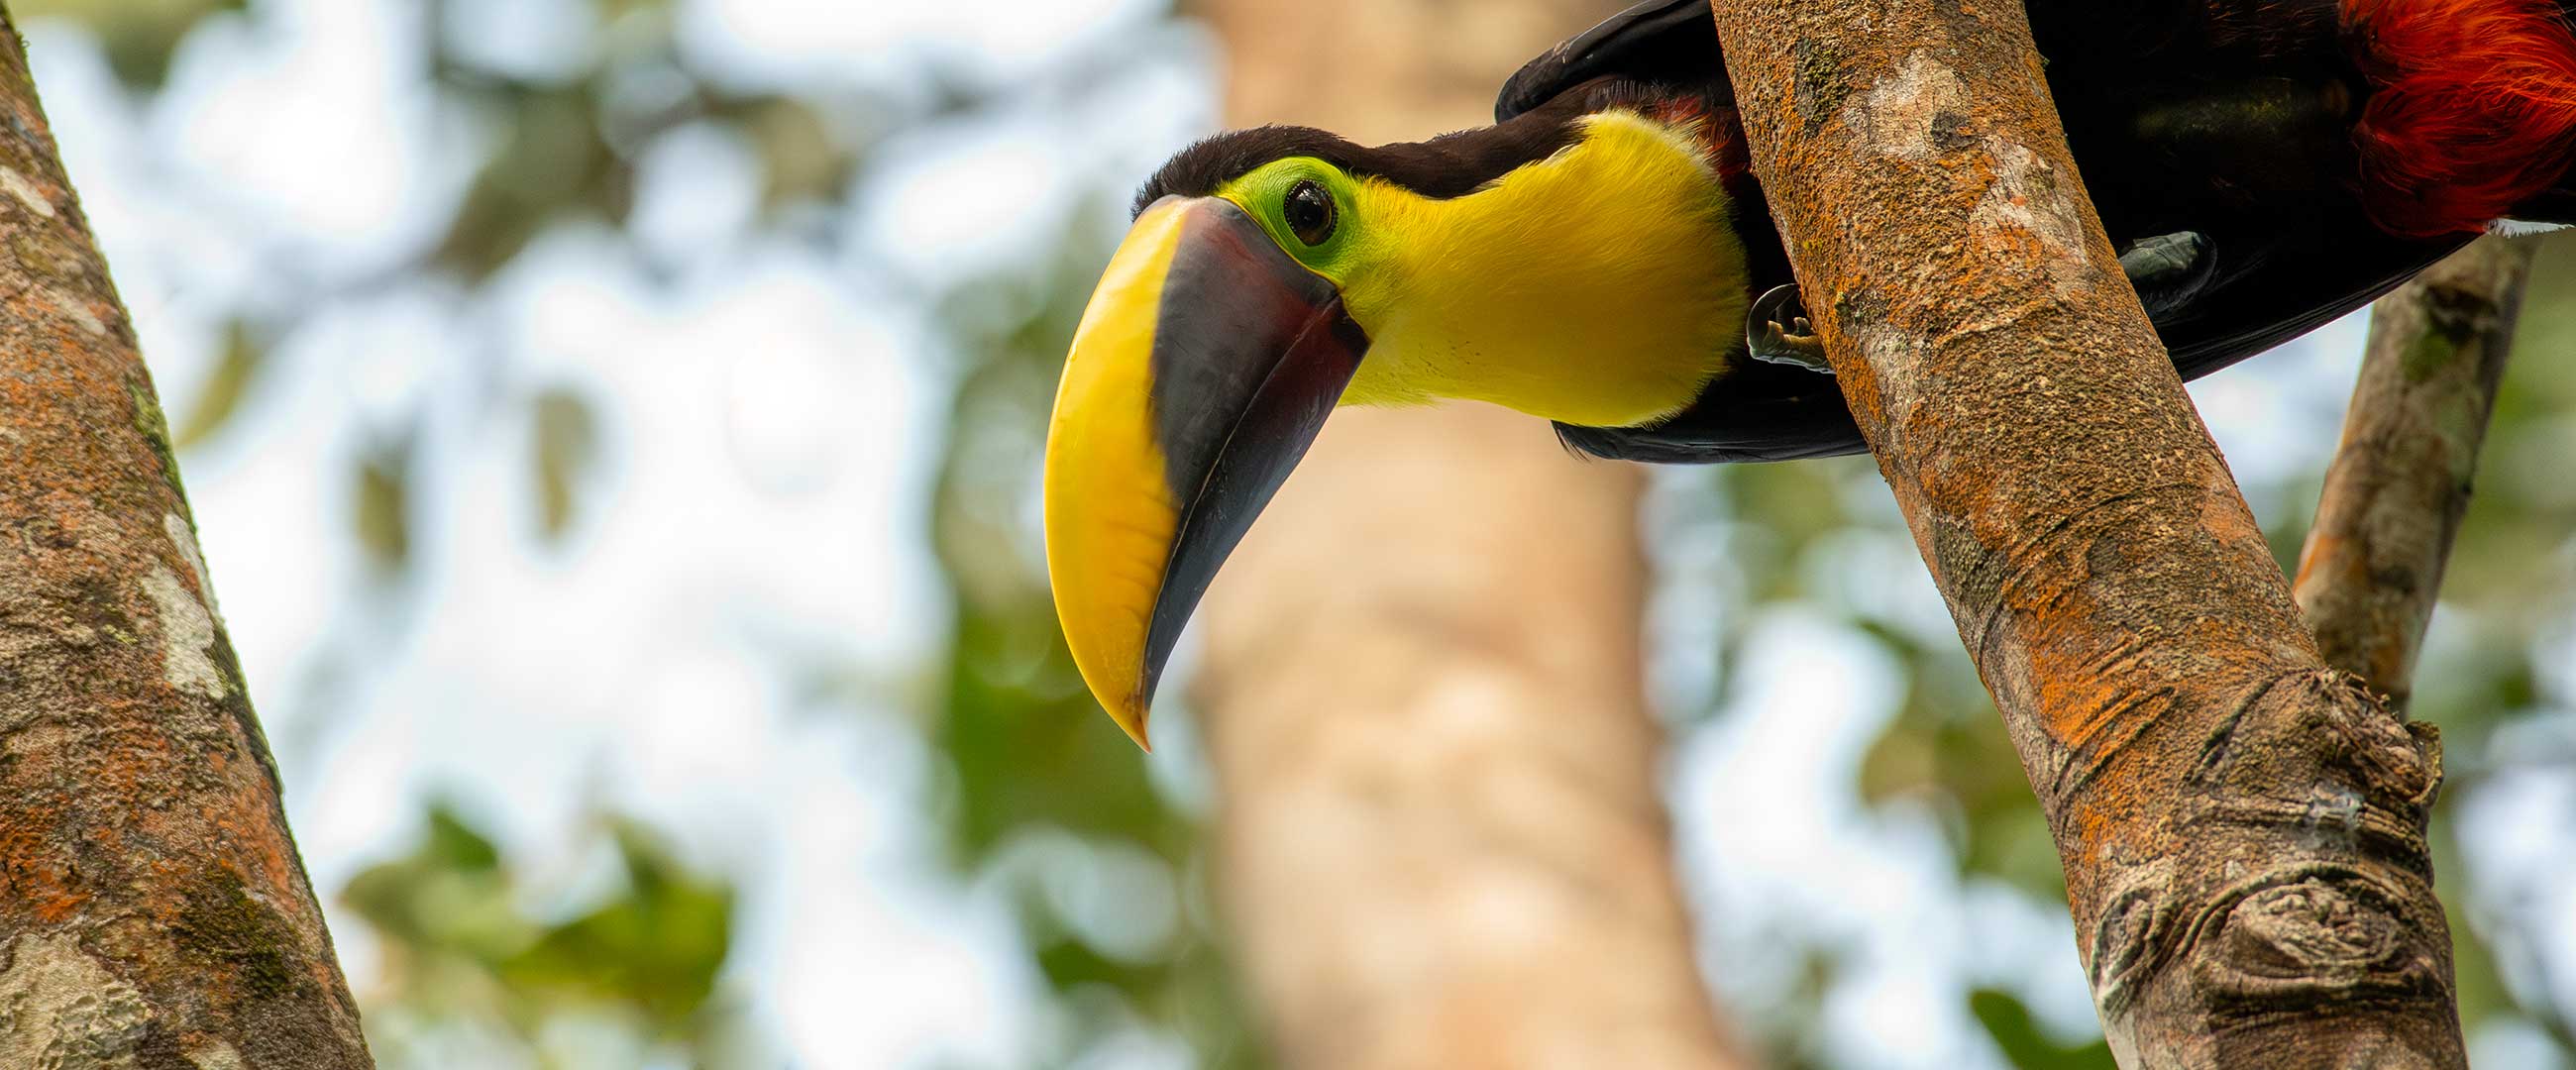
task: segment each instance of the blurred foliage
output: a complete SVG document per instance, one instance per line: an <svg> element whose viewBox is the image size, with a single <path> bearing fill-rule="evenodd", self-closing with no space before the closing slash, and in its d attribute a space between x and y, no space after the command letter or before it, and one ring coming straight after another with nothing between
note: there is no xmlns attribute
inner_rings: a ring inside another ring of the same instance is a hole
<svg viewBox="0 0 2576 1070"><path fill-rule="evenodd" d="M529 902L560 890L514 866L451 807L433 806L421 844L404 857L377 864L351 878L340 897L380 941L386 998L368 1008L366 1020L379 1060L391 1065L439 1065L457 1035L496 1038L486 1043L546 1066L581 1065L552 1033L557 1022L598 1016L631 1032L643 1049L682 1053L701 1066L726 1060L733 1026L715 993L730 941L734 892L722 880L689 872L641 826L607 817L594 825L617 870L614 890L565 915L530 909Z"/></svg>
<svg viewBox="0 0 2576 1070"><path fill-rule="evenodd" d="M2107 1044L2098 1040L2085 1044L2067 1045L2051 1039L2044 1034L2026 1006L2012 994L1994 989L1978 989L1969 995L1970 1010L2016 1070L2117 1070Z"/></svg>
<svg viewBox="0 0 2576 1070"><path fill-rule="evenodd" d="M955 390L930 532L956 612L930 728L950 762L954 785L942 814L958 873L1009 887L1038 973L1059 996L1044 1065L1071 1065L1136 1026L1178 1034L1213 1068L1260 1065L1204 908L1199 830L1144 777L1136 750L1091 704L1063 647L1037 555L1032 476L1060 359L1126 190L1101 188L1093 214L1072 222L1057 259L912 297L935 306ZM434 91L482 130L486 153L432 241L370 280L447 277L477 293L551 229L589 224L621 230L635 205L639 159L668 134L714 127L757 156L761 176L755 225L816 237L802 210L845 211L868 146L909 128L970 114L1016 90L948 86L910 106L819 90L811 96L726 88L692 70L676 43L669 0L583 0L594 21L592 44L571 67L531 75L478 64L445 0L422 0ZM544 1058L549 1020L610 1008L652 1043L678 1045L708 1060L708 994L725 956L730 892L721 881L680 872L638 829L613 824L627 890L577 918L547 921L523 909L530 882L452 812L438 810L422 848L359 876L343 894L387 945L384 990L366 1018L423 1065L472 1063L417 1036L432 1025L491 1030ZM413 571L422 486L433 481L418 412L383 417L348 478L348 530L377 577L397 581ZM496 394L526 420L527 468L537 534L556 542L573 530L604 445L594 402L575 390ZM236 3L60 1L17 9L79 18L97 32L131 85L158 86L174 49L197 22ZM268 342L292 330L289 320L232 325L221 360L187 407L180 435L190 445L216 439L258 387Z"/></svg>
<svg viewBox="0 0 2576 1070"><path fill-rule="evenodd" d="M398 578L411 564L412 488L418 441L416 434L407 430L397 435L387 436L362 448L354 482L350 518L352 534L377 576Z"/></svg>
<svg viewBox="0 0 2576 1070"><path fill-rule="evenodd" d="M1941 817L1964 878L1981 875L2000 878L2040 900L2063 900L2066 893L2055 847L1999 716L1972 676L1936 669L1926 662L1965 660L1955 643L1935 648L1878 623L1862 628L1880 641L1890 655L1918 668L1908 674L1907 693L1896 715L1865 757L1858 787L1863 800L1879 807L1909 801Z"/></svg>
<svg viewBox="0 0 2576 1070"><path fill-rule="evenodd" d="M1122 190L1095 190L1092 216L1076 214L1054 260L1027 274L977 279L962 285L938 306L954 352L961 358L933 504L933 539L956 614L937 737L953 764L957 784L946 816L954 851L970 867L988 866L1065 831L1085 845L1074 852L1147 858L1156 885L1187 889L1158 897L1166 938L1145 943L1105 937L1103 912L1142 911L1141 902L1024 893L1017 901L1042 974L1059 993L1110 992L1129 1010L1181 1034L1209 1068L1261 1066L1264 1054L1249 1036L1219 944L1204 911L1186 910L1206 867L1198 824L1171 804L1143 774L1136 747L1097 710L1062 640L1040 557L1035 478L1064 347L1110 246L1100 215L1114 220ZM1046 850L1032 853L1041 869L1079 870L1102 862ZM1115 1015L1076 1024L1071 1053L1099 1039Z"/></svg>
<svg viewBox="0 0 2576 1070"><path fill-rule="evenodd" d="M541 392L533 403L532 463L541 534L549 541L560 540L570 528L574 517L577 490L584 475L595 465L600 446L596 418L582 396L561 388Z"/></svg>
<svg viewBox="0 0 2576 1070"><path fill-rule="evenodd" d="M254 336L252 327L239 319L226 325L223 337L223 348L215 368L176 427L173 445L182 450L201 444L232 419L267 356L267 349Z"/></svg>
<svg viewBox="0 0 2576 1070"><path fill-rule="evenodd" d="M97 34L108 62L119 78L131 88L146 90L158 89L165 80L172 57L179 45L201 20L221 12L239 12L246 8L245 0L16 0L8 5L12 15L23 20L63 16L85 23Z"/></svg>
<svg viewBox="0 0 2576 1070"><path fill-rule="evenodd" d="M873 108L775 93L734 91L705 80L684 63L675 44L670 0L591 0L600 28L591 59L568 78L517 76L478 67L443 39L431 62L434 77L448 95L467 105L497 131L497 147L486 159L427 262L471 281L482 281L507 264L542 231L570 220L594 220L622 226L634 205L637 158L656 138L695 124L711 124L743 139L762 164L762 217L773 224L795 205L836 202L846 196L863 147L857 140L874 128ZM449 0L429 0L439 26Z"/></svg>
<svg viewBox="0 0 2576 1070"><path fill-rule="evenodd" d="M590 84L561 88L498 81L474 86L489 110L502 116L507 131L498 150L484 165L431 259L478 282L511 261L540 231L562 219L595 217L621 225L632 207L635 177L632 164L606 142L600 123L601 102Z"/></svg>
<svg viewBox="0 0 2576 1070"><path fill-rule="evenodd" d="M839 196L852 179L856 162L853 154L841 149L825 114L812 104L783 96L725 98L711 103L709 114L747 136L758 156L765 162L761 201L763 215L774 221L780 213L798 204L827 201Z"/></svg>
<svg viewBox="0 0 2576 1070"><path fill-rule="evenodd" d="M1063 648L1042 576L1033 478L1062 345L1113 239L1124 179L1068 213L1053 257L901 298L932 310L951 394L928 533L951 605L946 660L932 670L923 725L948 764L938 814L959 876L1005 887L1058 1024L1034 1058L1044 1066L1081 1064L1120 1032L1142 1027L1180 1037L1209 1068L1263 1064L1206 906L1206 859L1197 818L1143 771L1134 748L1090 703ZM587 6L596 32L574 64L537 74L490 69L457 39L446 0L417 0L433 28L422 63L443 108L470 116L483 137L474 177L421 246L380 277L449 279L472 297L553 227L622 225L635 205L638 161L666 135L714 128L754 153L762 172L756 228L833 242L838 228L813 222L847 210L878 142L993 107L1079 91L1080 77L987 88L939 81L917 100L720 86L693 70L675 40L670 0L547 0ZM364 872L341 893L385 948L366 1019L390 1065L490 1065L500 1052L554 1059L564 1024L602 1021L637 1045L712 1064L725 1058L721 987L733 893L721 878L687 872L629 823L600 822L617 889L571 912L532 909L551 887L443 807L414 852ZM1713 678L1677 714L1704 717L1728 703L1735 664L1773 608L1794 606L1836 617L1899 666L1904 696L1861 762L1856 796L1882 811L1932 814L1946 834L1963 883L2001 883L2050 911L2064 910L2058 861L2007 739L1946 618L1910 611L1883 590L1887 568L1919 569L1912 543L1867 458L1669 474L1658 497L1658 544L1703 546L1701 570L1666 568L1664 592L1712 627ZM2444 727L2452 774L2436 827L2442 886L2452 911L2465 1022L2524 1021L2576 1054L2557 993L2576 989L2503 935L2525 923L2461 867L2453 829L2461 803L2511 762L2576 764L2576 741L2507 748L2498 736L2567 714L2570 681L2545 652L2563 650L2576 581L2576 485L2561 474L2576 437L2576 345L2576 246L2560 241L2545 257L2417 697L2417 714ZM530 436L525 458L540 534L559 540L576 527L607 419L578 391L493 392ZM241 0L17 0L18 16L75 18L95 32L118 76L139 92L159 87L181 42L207 18L262 18ZM350 535L379 574L399 578L413 568L421 413L389 415L348 476ZM1780 960L1796 964L1772 991L1737 997L1781 1070L1832 1067L1822 1006L1863 965L1849 947L1781 936ZM221 358L178 422L181 445L214 441L261 386L268 349L328 294L275 303L296 312L229 325ZM2015 1070L2094 1070L2109 1064L2094 1037L2058 1035L2010 992L1980 988L1958 1010ZM2316 494L2318 472L2245 488L2285 559L2295 553ZM1069 62L1092 70L1124 61L1115 41ZM436 1038L459 1032L484 1038L461 1054Z"/></svg>

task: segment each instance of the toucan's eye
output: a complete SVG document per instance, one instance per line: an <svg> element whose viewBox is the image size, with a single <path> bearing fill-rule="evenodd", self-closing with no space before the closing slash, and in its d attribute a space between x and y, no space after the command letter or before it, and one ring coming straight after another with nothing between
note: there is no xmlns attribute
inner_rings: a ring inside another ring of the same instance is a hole
<svg viewBox="0 0 2576 1070"><path fill-rule="evenodd" d="M1292 233L1307 246L1319 246L1331 238L1336 224L1336 209L1330 194L1318 183L1308 180L1296 183L1287 193L1283 207L1284 219Z"/></svg>

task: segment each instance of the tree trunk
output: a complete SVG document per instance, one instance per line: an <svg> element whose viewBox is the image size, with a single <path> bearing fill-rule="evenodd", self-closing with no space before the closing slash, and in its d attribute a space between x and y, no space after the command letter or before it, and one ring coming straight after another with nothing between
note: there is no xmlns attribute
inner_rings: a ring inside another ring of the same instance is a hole
<svg viewBox="0 0 2576 1070"><path fill-rule="evenodd" d="M2375 303L2365 360L2303 554L2294 591L2329 664L2354 674L2402 710L2410 697L2412 673L2454 537L2467 508L2475 466L2507 360L2523 290L2537 247L2490 237L2470 245Z"/></svg>
<svg viewBox="0 0 2576 1070"><path fill-rule="evenodd" d="M0 321L0 715L0 1067L296 1070L369 1066L355 1012L280 807L276 775L214 605L163 421L130 327L58 159L12 23L0 12L0 192L0 237L11 254L0 268L8 303Z"/></svg>
<svg viewBox="0 0 2576 1070"><path fill-rule="evenodd" d="M1253 994L1286 1065L1321 1068L1733 1068L1697 973L1657 789L1660 733L1642 698L1640 636L1644 572L1634 519L1641 478L1630 468L1571 460L1543 422L1489 407L1338 413L1206 599L1199 699L1221 788L1219 891L1238 935ZM1410 139L1483 121L1495 86L1521 61L1616 6L1602 1L1227 0L1202 6L1230 45L1232 120L1312 122L1365 142Z"/></svg>
<svg viewBox="0 0 2576 1070"><path fill-rule="evenodd" d="M2006 724L2057 840L2096 1009L2124 1067L2463 1067L2446 926L2432 890L2424 830L2440 778L2438 741L2324 662L2252 517L2121 273L2068 154L2018 0L1712 0L1756 163L1845 393Z"/></svg>

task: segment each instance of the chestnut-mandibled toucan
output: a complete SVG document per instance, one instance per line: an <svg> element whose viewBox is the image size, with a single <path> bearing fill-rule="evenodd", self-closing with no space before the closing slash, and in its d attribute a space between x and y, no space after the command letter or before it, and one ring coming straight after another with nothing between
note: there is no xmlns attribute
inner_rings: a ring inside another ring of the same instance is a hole
<svg viewBox="0 0 2576 1070"><path fill-rule="evenodd" d="M1049 433L1044 481L1047 559L1063 625L1085 682L1138 743L1160 668L1208 582L1336 405L1480 399L1553 420L1570 446L1601 457L1684 462L1791 459L1860 451L1862 442L1799 314L1792 273L1746 151L1707 0L1653 0L1552 49L1505 84L1494 125L1414 143L1364 148L1317 129L1277 126L1224 133L1185 149L1154 175L1074 337ZM2558 0L2027 0L2030 24L2084 184L2177 368L2188 378L2221 368L2353 310L2498 221L2576 222L2576 195L2561 187L2576 152L2576 44Z"/></svg>

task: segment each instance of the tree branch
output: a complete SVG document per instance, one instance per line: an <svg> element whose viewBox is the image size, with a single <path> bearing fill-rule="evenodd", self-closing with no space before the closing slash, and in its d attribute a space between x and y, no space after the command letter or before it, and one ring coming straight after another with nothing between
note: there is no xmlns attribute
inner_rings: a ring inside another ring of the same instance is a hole
<svg viewBox="0 0 2576 1070"><path fill-rule="evenodd" d="M2475 466L2501 380L2535 246L2531 242L2485 238L2465 248L2375 303L2366 356L2299 568L2295 594L2329 664L2359 676L2401 710L2410 698L2412 674L2453 540L2467 508Z"/></svg>
<svg viewBox="0 0 2576 1070"><path fill-rule="evenodd" d="M2411 683L2450 550L2470 500L2472 480L2511 345L2537 244L2490 237L2464 248L2375 303L2365 357L2339 444L2302 557L2295 592L2329 663L2357 676L2401 711L2411 698ZM2530 964L2542 979L2538 1001L2511 994L2524 1017L2563 1047L2576 1052L2576 1036L2553 1004L2545 963Z"/></svg>
<svg viewBox="0 0 2576 1070"><path fill-rule="evenodd" d="M2013 0L1712 0L1757 168L1847 397L2004 719L2057 840L2081 952L2107 1034L2124 1067L2463 1067L2446 926L2432 891L2424 828L2439 782L2438 746L2324 663L2260 532L2124 278L2067 151L2021 5Z"/></svg>
<svg viewBox="0 0 2576 1070"><path fill-rule="evenodd" d="M61 166L13 25L0 16L0 248L5 314L0 314L0 1024L0 1066L354 1068L369 1066L356 1014L281 809L275 772L216 609L161 413L127 318Z"/></svg>

